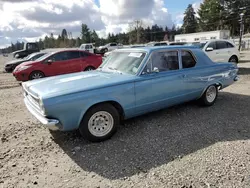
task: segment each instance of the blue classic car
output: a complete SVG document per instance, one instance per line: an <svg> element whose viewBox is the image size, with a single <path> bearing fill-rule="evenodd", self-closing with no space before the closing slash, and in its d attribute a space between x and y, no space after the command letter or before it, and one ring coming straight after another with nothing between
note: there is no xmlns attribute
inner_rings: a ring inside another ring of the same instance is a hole
<svg viewBox="0 0 250 188"><path fill-rule="evenodd" d="M111 137L115 132L119 123L123 120L157 110L181 103L193 100L199 100L201 104L208 106L213 105L216 100L219 90L228 86L238 80L237 74L238 70L237 65L232 63L215 63L211 61L203 51L195 47L175 46L169 47L153 47L122 49L115 51L107 57L100 67L94 71L84 72L40 79L26 82L22 84L24 92L24 101L29 111L43 124L51 130L59 130L66 131L78 129L83 137L91 141L102 141Z"/></svg>

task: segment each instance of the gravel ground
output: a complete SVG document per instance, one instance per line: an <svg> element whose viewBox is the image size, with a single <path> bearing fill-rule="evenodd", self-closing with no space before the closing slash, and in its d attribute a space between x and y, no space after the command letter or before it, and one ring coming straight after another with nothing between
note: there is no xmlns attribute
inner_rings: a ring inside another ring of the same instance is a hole
<svg viewBox="0 0 250 188"><path fill-rule="evenodd" d="M189 103L153 113L126 121L112 139L102 143L90 143L85 141L75 132L66 133L56 132L51 133L46 129L33 117L27 111L23 103L21 89L19 85L10 74L0 73L0 162L0 187L75 187L97 187L103 188L108 187L175 187L184 188L205 187L209 188L216 187L234 188L250 187L250 65L247 61L248 56L244 53L245 59L239 66L241 79L234 85L220 92L218 99L214 106L207 108L202 108L193 103ZM0 70L8 58L0 57Z"/></svg>

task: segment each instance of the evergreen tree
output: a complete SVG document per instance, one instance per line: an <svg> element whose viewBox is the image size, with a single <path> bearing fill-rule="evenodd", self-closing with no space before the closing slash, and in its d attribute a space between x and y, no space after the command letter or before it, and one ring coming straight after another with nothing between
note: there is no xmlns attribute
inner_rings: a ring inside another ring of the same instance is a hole
<svg viewBox="0 0 250 188"><path fill-rule="evenodd" d="M88 26L86 24L82 24L81 31L81 37L82 41L80 42L85 43L90 43L90 32Z"/></svg>
<svg viewBox="0 0 250 188"><path fill-rule="evenodd" d="M182 27L183 33L194 33L196 32L198 27L196 15L195 17L195 13L196 14L192 6L192 4L189 4L184 14L185 15L183 21L183 23Z"/></svg>
<svg viewBox="0 0 250 188"><path fill-rule="evenodd" d="M61 35L62 40L65 41L67 38L68 40L68 34L66 30L67 29L63 29Z"/></svg>
<svg viewBox="0 0 250 188"><path fill-rule="evenodd" d="M221 3L221 0L204 0L204 2L202 3L198 12L199 18L198 20L199 24L199 29L202 31L210 31L222 29L223 25L223 7Z"/></svg>

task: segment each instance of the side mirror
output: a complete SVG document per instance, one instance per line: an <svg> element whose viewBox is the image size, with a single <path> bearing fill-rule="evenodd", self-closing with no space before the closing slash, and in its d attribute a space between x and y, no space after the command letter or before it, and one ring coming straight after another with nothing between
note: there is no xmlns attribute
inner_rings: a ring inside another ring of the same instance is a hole
<svg viewBox="0 0 250 188"><path fill-rule="evenodd" d="M153 72L158 73L159 71L160 70L156 67L154 67Z"/></svg>
<svg viewBox="0 0 250 188"><path fill-rule="evenodd" d="M51 59L49 59L46 61L49 65L53 63L53 60Z"/></svg>
<svg viewBox="0 0 250 188"><path fill-rule="evenodd" d="M205 49L207 50L205 51L211 51L215 50L211 47L209 47Z"/></svg>

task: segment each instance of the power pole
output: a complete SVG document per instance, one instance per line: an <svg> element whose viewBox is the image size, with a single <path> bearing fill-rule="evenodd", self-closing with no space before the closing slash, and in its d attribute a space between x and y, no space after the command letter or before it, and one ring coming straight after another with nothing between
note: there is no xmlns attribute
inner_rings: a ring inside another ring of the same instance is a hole
<svg viewBox="0 0 250 188"><path fill-rule="evenodd" d="M241 44L242 46L241 42L242 44L243 29L244 25L243 20L244 13L241 13L240 16L241 20L240 18L240 33L239 46L239 50L238 48L239 52L241 49Z"/></svg>

